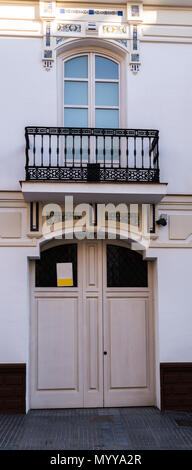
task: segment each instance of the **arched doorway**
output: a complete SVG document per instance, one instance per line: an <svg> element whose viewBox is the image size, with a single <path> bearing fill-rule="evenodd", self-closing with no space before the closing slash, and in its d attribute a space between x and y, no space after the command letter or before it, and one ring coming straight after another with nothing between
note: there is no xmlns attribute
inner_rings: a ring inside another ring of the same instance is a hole
<svg viewBox="0 0 192 470"><path fill-rule="evenodd" d="M107 406L149 406L155 404L154 379L153 319L152 304L152 280L150 263L144 262L141 254L130 250L125 242L114 240L94 240L61 242L61 240L51 242L41 251L41 259L32 263L31 276L32 291L31 322L31 388L30 408L98 407ZM60 263L72 265L72 285L58 287L56 267Z"/></svg>

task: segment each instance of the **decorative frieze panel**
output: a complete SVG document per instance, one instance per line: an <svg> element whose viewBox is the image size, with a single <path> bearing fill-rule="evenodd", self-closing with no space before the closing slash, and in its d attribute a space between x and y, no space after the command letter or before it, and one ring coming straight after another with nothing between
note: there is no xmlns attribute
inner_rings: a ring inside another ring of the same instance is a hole
<svg viewBox="0 0 192 470"><path fill-rule="evenodd" d="M61 23L53 23L53 34L56 38L65 36L66 37L84 37L91 35L98 37L104 37L113 39L114 38L125 39L123 38L129 39L129 29L128 25L122 25L111 23L106 24L102 24L98 22L82 23L65 23L59 22Z"/></svg>
<svg viewBox="0 0 192 470"><path fill-rule="evenodd" d="M133 3L131 2L127 4L127 18L128 22L133 24L136 23L138 24L139 23L143 21L143 5L140 3Z"/></svg>
<svg viewBox="0 0 192 470"><path fill-rule="evenodd" d="M104 35L108 35L112 36L112 35L116 36L116 35L120 36L124 36L128 34L128 27L125 25L102 25L101 28L101 30Z"/></svg>
<svg viewBox="0 0 192 470"><path fill-rule="evenodd" d="M57 17L64 19L73 19L77 20L86 21L91 19L91 16L95 20L102 21L106 21L106 18L110 20L111 21L117 22L117 21L121 22L125 20L126 18L126 12L124 9L112 8L71 8L61 7L63 8L58 7L57 10Z"/></svg>
<svg viewBox="0 0 192 470"><path fill-rule="evenodd" d="M139 26L142 21L142 15L143 13L142 4L129 2L127 5L127 15L125 9L111 8L102 9L102 8L93 9L87 8L65 8L65 5L55 6L55 1L50 2L46 1L40 1L40 11L43 24L44 35L43 38L43 54L42 59L45 70L50 70L55 59L56 47L62 43L65 38L69 38L86 37L90 36L116 40L122 46L128 50L128 45L130 45L130 68L134 73L138 72L141 63L139 46L140 26ZM90 21L92 17L93 21Z"/></svg>
<svg viewBox="0 0 192 470"><path fill-rule="evenodd" d="M79 24L59 24L61 23L57 24L57 31L60 33L64 33L62 32L68 33L72 32L72 33L76 32L74 33L81 33L81 25Z"/></svg>

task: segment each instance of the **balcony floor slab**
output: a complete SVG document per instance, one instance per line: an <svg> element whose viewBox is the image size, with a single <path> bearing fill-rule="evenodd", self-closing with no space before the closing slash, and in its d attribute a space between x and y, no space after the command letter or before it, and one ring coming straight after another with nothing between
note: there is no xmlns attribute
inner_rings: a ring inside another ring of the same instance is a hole
<svg viewBox="0 0 192 470"><path fill-rule="evenodd" d="M167 193L167 183L97 183L71 182L27 181L21 181L21 186L24 198L26 202L33 201L48 201L55 202L64 201L65 196L73 196L75 202L88 202L92 203L95 202L99 203L106 202L145 203L150 203L157 204Z"/></svg>

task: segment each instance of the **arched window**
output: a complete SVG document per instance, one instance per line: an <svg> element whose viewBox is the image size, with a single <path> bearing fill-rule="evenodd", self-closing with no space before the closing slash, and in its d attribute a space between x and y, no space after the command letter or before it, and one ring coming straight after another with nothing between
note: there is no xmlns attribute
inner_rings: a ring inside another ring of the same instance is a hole
<svg viewBox="0 0 192 470"><path fill-rule="evenodd" d="M64 109L63 122L65 127L90 127L115 128L119 128L119 64L115 61L101 55L92 52L76 56L64 61Z"/></svg>

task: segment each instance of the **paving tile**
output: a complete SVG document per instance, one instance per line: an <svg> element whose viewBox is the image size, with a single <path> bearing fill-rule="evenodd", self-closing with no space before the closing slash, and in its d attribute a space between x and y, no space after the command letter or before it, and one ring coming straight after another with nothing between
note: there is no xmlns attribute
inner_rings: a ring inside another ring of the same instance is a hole
<svg viewBox="0 0 192 470"><path fill-rule="evenodd" d="M192 449L192 427L179 426L175 419L181 419L192 420L192 414L184 412L166 412L162 413L157 409L153 407L140 407L136 408L109 408L85 409L41 410L30 410L27 415L0 415L0 449L10 449L14 450L27 449L35 450L48 449L52 450L63 449L76 450L83 449L104 450L113 449L117 450L124 449L149 449L153 450L158 449Z"/></svg>

